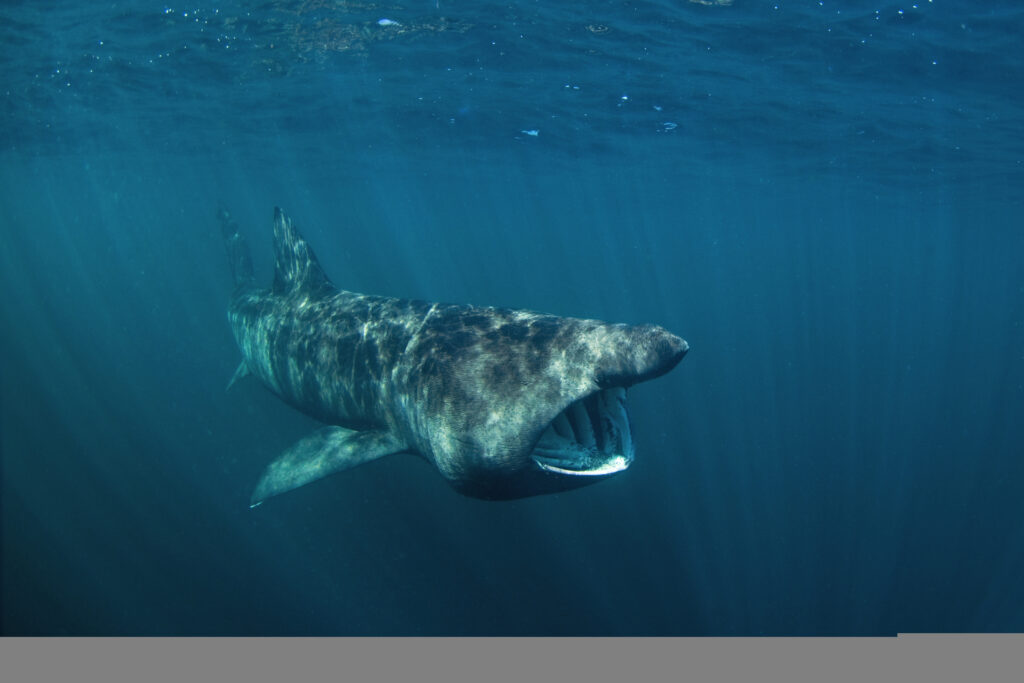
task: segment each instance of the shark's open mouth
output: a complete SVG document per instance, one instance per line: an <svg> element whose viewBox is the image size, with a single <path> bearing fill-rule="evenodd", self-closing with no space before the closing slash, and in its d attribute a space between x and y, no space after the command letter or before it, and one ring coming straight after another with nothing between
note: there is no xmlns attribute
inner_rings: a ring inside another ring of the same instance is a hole
<svg viewBox="0 0 1024 683"><path fill-rule="evenodd" d="M616 387L599 391L573 403L556 417L545 429L531 454L534 461L544 470L564 475L587 476L609 475L627 469L634 459L634 448L626 406L625 388Z"/></svg>

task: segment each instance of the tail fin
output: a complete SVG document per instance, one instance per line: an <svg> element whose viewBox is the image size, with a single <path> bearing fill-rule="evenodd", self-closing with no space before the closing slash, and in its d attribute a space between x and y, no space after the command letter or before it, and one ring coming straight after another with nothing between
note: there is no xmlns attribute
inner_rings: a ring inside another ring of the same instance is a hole
<svg viewBox="0 0 1024 683"><path fill-rule="evenodd" d="M229 262L236 287L240 285L248 284L254 281L254 271L248 243L243 236L239 233L237 224L226 209L220 208L217 212L217 217L221 223L221 227Z"/></svg>

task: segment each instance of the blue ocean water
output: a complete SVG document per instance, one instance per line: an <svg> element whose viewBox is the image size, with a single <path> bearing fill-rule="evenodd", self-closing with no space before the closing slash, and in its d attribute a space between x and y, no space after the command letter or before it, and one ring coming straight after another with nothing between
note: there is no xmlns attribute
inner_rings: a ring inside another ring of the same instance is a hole
<svg viewBox="0 0 1024 683"><path fill-rule="evenodd" d="M0 448L0 630L5 635L846 635L1024 630L1024 226L1021 221L1024 174L1024 9L1014 2L597 2L579 3L424 0L403 4L330 1L195 4L10 0L0 10ZM249 508L249 495L266 463L317 426L250 379L224 392L239 359L225 316L231 281L215 210L229 207L250 240L260 279L272 280L271 215L276 204L294 216L335 284L356 291L662 325L688 339L692 349L676 371L630 391L638 458L627 472L576 492L489 503L459 496L422 459L393 455Z"/></svg>

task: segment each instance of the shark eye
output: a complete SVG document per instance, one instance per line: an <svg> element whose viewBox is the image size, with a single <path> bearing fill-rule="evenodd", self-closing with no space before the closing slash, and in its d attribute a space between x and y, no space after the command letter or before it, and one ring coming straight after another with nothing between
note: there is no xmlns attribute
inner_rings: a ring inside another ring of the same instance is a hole
<svg viewBox="0 0 1024 683"><path fill-rule="evenodd" d="M539 467L546 471L573 476L596 476L612 474L626 469L634 458L634 448L626 405L625 389L616 387L599 391L573 403L560 413L544 430L531 455Z"/></svg>

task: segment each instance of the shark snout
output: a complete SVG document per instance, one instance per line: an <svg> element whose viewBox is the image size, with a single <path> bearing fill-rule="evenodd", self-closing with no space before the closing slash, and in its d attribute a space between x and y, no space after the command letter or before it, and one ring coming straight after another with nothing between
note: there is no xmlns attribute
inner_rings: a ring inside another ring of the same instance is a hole
<svg viewBox="0 0 1024 683"><path fill-rule="evenodd" d="M661 376L675 367L682 359L689 349L688 343L682 338L654 325L643 325L639 326L618 326L613 335L615 342L614 352L605 356L597 369L595 379L600 387L621 386L626 387Z"/></svg>
<svg viewBox="0 0 1024 683"><path fill-rule="evenodd" d="M681 361L689 349L688 343L680 337L662 330L663 334L665 347L662 351L662 358L669 363L666 371L672 368Z"/></svg>
<svg viewBox="0 0 1024 683"><path fill-rule="evenodd" d="M689 344L683 339L657 326L651 326L646 335L647 345L641 345L643 356L641 363L643 380L654 378L668 372L680 362L689 349Z"/></svg>

